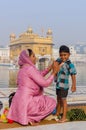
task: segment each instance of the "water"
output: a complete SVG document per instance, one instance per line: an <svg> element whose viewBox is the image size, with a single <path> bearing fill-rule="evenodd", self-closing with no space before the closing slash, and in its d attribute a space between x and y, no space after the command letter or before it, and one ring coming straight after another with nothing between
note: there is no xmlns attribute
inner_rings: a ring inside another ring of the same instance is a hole
<svg viewBox="0 0 86 130"><path fill-rule="evenodd" d="M16 86L16 79L18 70L14 69L12 69L8 66L0 66L0 88L15 88Z"/></svg>
<svg viewBox="0 0 86 130"><path fill-rule="evenodd" d="M18 70L14 69L12 69L8 66L0 66L0 88L15 88L16 86L16 79ZM80 86L85 87L86 85L86 65L84 64L82 65L78 64L80 65L76 65L77 73L77 86Z"/></svg>

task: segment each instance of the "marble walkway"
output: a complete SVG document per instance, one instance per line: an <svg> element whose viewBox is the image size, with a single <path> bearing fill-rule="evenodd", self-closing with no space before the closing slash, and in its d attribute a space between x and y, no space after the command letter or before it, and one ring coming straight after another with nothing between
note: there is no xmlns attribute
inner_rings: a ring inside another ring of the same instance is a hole
<svg viewBox="0 0 86 130"><path fill-rule="evenodd" d="M18 128L6 129L1 129L4 130L85 130L86 128L86 121L79 121L75 122L71 122L61 123L57 124L59 123L55 124L44 125L38 126L33 127L35 126L30 126L23 128L25 127L21 128L23 127Z"/></svg>

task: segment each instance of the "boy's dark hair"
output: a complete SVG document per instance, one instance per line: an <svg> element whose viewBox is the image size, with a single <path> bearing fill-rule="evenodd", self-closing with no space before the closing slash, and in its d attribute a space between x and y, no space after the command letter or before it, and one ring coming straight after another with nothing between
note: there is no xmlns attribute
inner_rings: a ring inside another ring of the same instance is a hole
<svg viewBox="0 0 86 130"><path fill-rule="evenodd" d="M61 47L60 45L59 52L59 53L64 52L70 53L70 51L69 47L68 47L64 45L62 45Z"/></svg>

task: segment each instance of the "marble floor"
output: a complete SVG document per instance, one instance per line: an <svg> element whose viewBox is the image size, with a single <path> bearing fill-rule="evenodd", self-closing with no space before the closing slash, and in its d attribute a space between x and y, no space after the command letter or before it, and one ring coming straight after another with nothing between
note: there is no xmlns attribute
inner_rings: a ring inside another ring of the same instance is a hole
<svg viewBox="0 0 86 130"><path fill-rule="evenodd" d="M28 126L24 128L25 127L21 128L23 127L18 128L14 128L8 130L84 130L86 129L86 121L78 121L76 122L70 122L55 124L44 125L36 126ZM7 130L9 129L1 129L3 130Z"/></svg>

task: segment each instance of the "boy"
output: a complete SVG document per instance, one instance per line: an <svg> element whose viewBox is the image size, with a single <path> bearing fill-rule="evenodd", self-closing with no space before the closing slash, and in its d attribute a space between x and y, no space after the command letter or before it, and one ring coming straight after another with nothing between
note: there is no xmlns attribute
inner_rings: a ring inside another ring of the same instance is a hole
<svg viewBox="0 0 86 130"><path fill-rule="evenodd" d="M66 117L67 109L67 99L66 99L68 94L69 84L69 75L71 75L72 84L71 91L74 92L76 91L76 70L74 64L70 62L72 61L69 60L70 55L70 51L68 47L64 45L62 45L59 50L59 56L61 57L56 60L60 65L61 67L58 73L57 74L56 88L57 102L57 110L56 115L59 116L61 109L62 106L63 110L63 115L61 119L60 118L59 122L62 123L67 121Z"/></svg>

